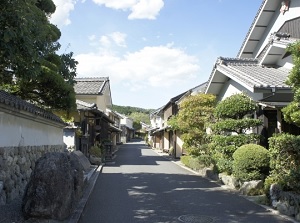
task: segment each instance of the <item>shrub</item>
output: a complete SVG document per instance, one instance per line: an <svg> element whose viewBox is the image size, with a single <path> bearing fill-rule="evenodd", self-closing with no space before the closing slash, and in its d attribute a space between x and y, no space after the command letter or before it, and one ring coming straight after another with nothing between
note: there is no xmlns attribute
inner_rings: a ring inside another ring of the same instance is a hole
<svg viewBox="0 0 300 223"><path fill-rule="evenodd" d="M299 182L300 176L300 136L296 136L284 133L282 134L278 134L274 136L269 138L269 143L270 163L271 173L269 177L272 183L276 183L280 185L284 190L290 190L300 192L300 186Z"/></svg>
<svg viewBox="0 0 300 223"><path fill-rule="evenodd" d="M210 127L212 131L212 139L210 145L210 152L215 161L218 171L222 172L226 172L227 174L231 174L233 169L233 153L241 146L246 144L255 143L259 142L260 136L254 133L250 134L245 134L254 127L262 124L261 120L259 120L252 118L253 114L257 107L255 102L249 97L242 93L233 95L219 102L216 107L214 112L215 118L215 123L211 124Z"/></svg>
<svg viewBox="0 0 300 223"><path fill-rule="evenodd" d="M255 111L257 105L254 101L250 99L247 95L243 94L235 94L225 99L218 104L214 112L216 117L221 118L227 118L240 119L244 117L245 115Z"/></svg>
<svg viewBox="0 0 300 223"><path fill-rule="evenodd" d="M256 134L240 134L238 135L214 135L212 138L212 142L210 145L210 149L212 156L215 161L217 168L219 172L226 172L227 174L231 174L232 172L233 153L241 146L245 144L254 143L258 142L260 136Z"/></svg>
<svg viewBox="0 0 300 223"><path fill-rule="evenodd" d="M269 157L268 150L263 147L259 145L253 144L247 144L240 147L234 152L233 157L233 175L239 179L243 181L258 180L263 179L268 175L269 167Z"/></svg>
<svg viewBox="0 0 300 223"><path fill-rule="evenodd" d="M96 144L89 149L89 154L94 156L97 157L101 157L102 153L101 149L102 150L100 145L98 144Z"/></svg>
<svg viewBox="0 0 300 223"><path fill-rule="evenodd" d="M181 156L181 162L186 166L194 170L199 170L205 167L207 167L211 165L212 161L210 157L211 156L206 155L202 155L200 156L195 157L193 156Z"/></svg>

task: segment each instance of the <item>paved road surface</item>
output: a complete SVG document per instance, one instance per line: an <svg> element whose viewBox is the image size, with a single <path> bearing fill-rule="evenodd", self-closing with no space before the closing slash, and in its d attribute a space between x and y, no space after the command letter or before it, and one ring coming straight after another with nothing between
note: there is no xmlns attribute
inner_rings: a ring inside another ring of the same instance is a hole
<svg viewBox="0 0 300 223"><path fill-rule="evenodd" d="M276 215L236 194L225 190L218 185L187 170L160 156L141 142L136 141L121 146L113 163L107 164L103 169L98 178L93 191L79 221L81 223L165 223L208 223L212 222L221 223L279 223L292 222L277 215Z"/></svg>

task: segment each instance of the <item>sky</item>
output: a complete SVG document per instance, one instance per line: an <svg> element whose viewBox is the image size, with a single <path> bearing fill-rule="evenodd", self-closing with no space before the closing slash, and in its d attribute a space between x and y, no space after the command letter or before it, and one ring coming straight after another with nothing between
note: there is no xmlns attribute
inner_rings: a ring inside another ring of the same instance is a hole
<svg viewBox="0 0 300 223"><path fill-rule="evenodd" d="M168 103L170 99L207 81L218 57L236 57L250 27L263 0L112 0L53 0L57 9L50 19L51 23L57 25L62 34L59 40L61 46L60 53L74 52L74 57L79 63L77 67L77 77L109 77L113 104L117 105L137 107L148 109L157 109Z"/></svg>

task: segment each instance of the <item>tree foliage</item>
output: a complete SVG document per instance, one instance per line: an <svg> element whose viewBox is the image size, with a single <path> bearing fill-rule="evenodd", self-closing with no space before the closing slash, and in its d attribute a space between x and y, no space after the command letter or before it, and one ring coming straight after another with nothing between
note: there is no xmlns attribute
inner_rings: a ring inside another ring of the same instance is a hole
<svg viewBox="0 0 300 223"><path fill-rule="evenodd" d="M20 97L45 108L60 109L69 110L75 108L75 94L73 89L74 79L76 75L76 68L77 62L72 57L72 53L60 55L56 53L60 47L58 40L61 35L60 30L54 25L50 23L48 18L55 10L55 6L52 0L39 0L17 1L8 0L0 2L0 50L0 88Z"/></svg>
<svg viewBox="0 0 300 223"><path fill-rule="evenodd" d="M182 133L182 138L184 142L184 147L190 155L198 155L206 153L207 149L208 136L206 132L207 124L211 121L215 103L215 96L208 94L199 94L197 95L190 96L183 100L180 105L180 109L178 115L174 116L168 121L168 125L170 125L173 129L178 130Z"/></svg>
<svg viewBox="0 0 300 223"><path fill-rule="evenodd" d="M150 122L149 115L145 113L139 112L133 112L127 117L131 117L129 118L133 119L133 125L134 129L138 130L141 129L142 125L141 127L141 122L148 124L150 124Z"/></svg>
<svg viewBox="0 0 300 223"><path fill-rule="evenodd" d="M256 110L256 105L254 101L246 95L244 94L235 94L220 102L217 106L214 113L217 118L222 119L230 118L235 119L242 119L245 115L250 114Z"/></svg>
<svg viewBox="0 0 300 223"><path fill-rule="evenodd" d="M253 134L246 134L248 129L249 130L253 127L257 126L262 125L261 120L254 119L250 117L256 109L256 105L254 101L250 99L247 95L243 94L235 94L218 103L215 109L214 116L215 114L215 123L210 126L213 132L211 144L209 146L211 150L213 156L216 162L217 167L220 172L226 172L231 174L232 170L233 154L236 150L236 149L245 144L254 143L259 142L260 135L252 133Z"/></svg>
<svg viewBox="0 0 300 223"><path fill-rule="evenodd" d="M290 190L295 191L299 193L300 191L300 186L299 182L300 174L300 136L290 135L292 134L281 133L283 134L278 134L268 139L270 144L269 148L270 158L270 163L271 173L266 180L268 182L265 189L269 189L271 183L275 183L280 185L284 190Z"/></svg>
<svg viewBox="0 0 300 223"><path fill-rule="evenodd" d="M293 101L286 107L282 109L283 114L284 116L284 120L288 122L289 123L293 123L297 125L298 126L300 126L300 111L299 107L300 99L300 41L291 45L287 48L287 52L291 53L293 60L293 67L290 73L286 82L290 87L291 85L294 95Z"/></svg>
<svg viewBox="0 0 300 223"><path fill-rule="evenodd" d="M259 145L255 144L245 144L237 149L234 153L233 156L234 161L233 162L233 173L236 178L243 181L260 180L265 179L269 172L269 154L267 149Z"/></svg>

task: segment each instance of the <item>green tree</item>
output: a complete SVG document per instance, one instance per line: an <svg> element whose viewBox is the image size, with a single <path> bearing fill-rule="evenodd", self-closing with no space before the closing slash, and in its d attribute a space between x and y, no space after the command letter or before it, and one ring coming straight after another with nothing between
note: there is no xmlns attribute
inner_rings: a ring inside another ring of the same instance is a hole
<svg viewBox="0 0 300 223"><path fill-rule="evenodd" d="M261 120L255 119L251 117L256 109L257 104L246 95L244 94L235 94L218 103L216 107L214 112L215 118L215 123L210 126L213 132L212 137L212 141L210 147L218 169L221 173L222 172L232 173L232 166L233 158L232 156L236 149L245 144L255 143L259 141L260 135L252 133L247 135L247 131L254 127L262 125Z"/></svg>
<svg viewBox="0 0 300 223"><path fill-rule="evenodd" d="M150 124L150 119L148 114L140 112L132 112L129 116L132 120L133 118L133 126L135 130L137 130L141 129L142 126L141 126L140 122L142 122L146 124Z"/></svg>
<svg viewBox="0 0 300 223"><path fill-rule="evenodd" d="M215 103L215 96L208 94L201 94L190 96L183 100L179 107L180 107L179 112L176 116L171 117L168 123L173 130L179 130L182 134L182 138L184 143L184 147L189 155L196 156L207 154L207 150L208 136L206 132L207 125L211 121Z"/></svg>
<svg viewBox="0 0 300 223"><path fill-rule="evenodd" d="M297 124L295 125L300 126L300 111L299 107L300 99L300 41L288 46L287 51L287 52L291 53L293 60L293 67L290 73L286 82L290 87L291 85L294 95L293 101L289 104L289 105L282 109L283 114L284 116L284 120L290 123Z"/></svg>
<svg viewBox="0 0 300 223"><path fill-rule="evenodd" d="M75 95L73 87L74 82L73 80L76 75L76 68L77 62L72 57L72 53L59 56L56 52L60 48L60 44L57 42L61 35L60 30L54 25L49 22L48 18L55 10L55 6L52 0L41 0L13 1L9 0L0 2L0 50L0 88L31 102L45 108L70 110L75 108Z"/></svg>

